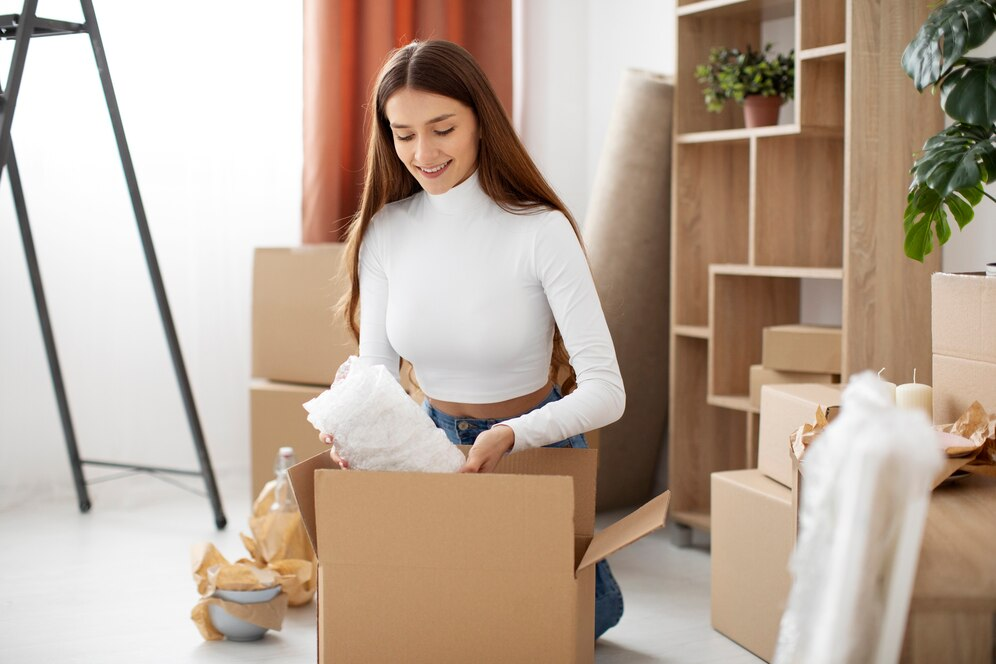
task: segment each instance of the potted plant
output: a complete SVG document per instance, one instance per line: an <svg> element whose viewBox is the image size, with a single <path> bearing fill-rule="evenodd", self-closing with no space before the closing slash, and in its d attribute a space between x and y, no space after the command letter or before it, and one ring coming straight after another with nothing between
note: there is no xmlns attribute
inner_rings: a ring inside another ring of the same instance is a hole
<svg viewBox="0 0 996 664"><path fill-rule="evenodd" d="M769 55L773 44L767 43L762 51L755 51L749 44L745 51L715 47L711 49L708 63L696 66L695 74L698 81L704 84L703 92L707 109L713 112L721 112L727 100L733 100L744 107L745 126L749 128L777 124L779 108L783 102L794 97L794 49L787 54Z"/></svg>
<svg viewBox="0 0 996 664"><path fill-rule="evenodd" d="M941 246L951 237L948 211L961 230L974 218L974 207L985 197L995 201L983 188L996 179L996 84L996 58L964 57L967 52L987 42L996 29L996 0L951 0L933 10L903 53L901 64L919 92L930 85L933 91L940 89L942 110L956 122L927 140L914 162L904 218L905 239L904 246L906 255L920 261L932 250L934 235Z"/></svg>

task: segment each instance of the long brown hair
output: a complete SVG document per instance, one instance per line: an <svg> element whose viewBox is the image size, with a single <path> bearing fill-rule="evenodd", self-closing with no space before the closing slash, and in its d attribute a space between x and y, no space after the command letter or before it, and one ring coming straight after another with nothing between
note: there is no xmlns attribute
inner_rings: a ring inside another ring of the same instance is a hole
<svg viewBox="0 0 996 664"><path fill-rule="evenodd" d="M487 78L471 55L459 45L443 40L415 41L391 52L382 68L373 91L367 115L369 137L361 205L348 226L345 266L352 288L339 302L338 312L344 316L355 339L359 341L359 247L373 216L388 203L407 198L423 188L396 155L390 126L384 110L387 100L400 89L407 88L440 95L453 99L472 109L477 118L481 138L478 156L478 176L481 187L501 208L513 213L522 214L541 209L557 210L566 215L584 251L584 244L573 216L539 171L516 134ZM561 385L564 395L576 388L576 379L559 329L555 327L549 379Z"/></svg>

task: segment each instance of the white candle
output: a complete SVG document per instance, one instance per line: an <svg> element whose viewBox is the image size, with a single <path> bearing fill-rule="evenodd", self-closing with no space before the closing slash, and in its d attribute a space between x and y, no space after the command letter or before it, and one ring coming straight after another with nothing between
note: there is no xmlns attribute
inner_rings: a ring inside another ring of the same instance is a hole
<svg viewBox="0 0 996 664"><path fill-rule="evenodd" d="M895 404L896 402L896 391L897 387L896 384L882 379L882 383L887 396L890 403ZM880 380L885 369L886 368L882 368L878 373Z"/></svg>
<svg viewBox="0 0 996 664"><path fill-rule="evenodd" d="M933 421L932 398L932 388L928 385L920 384L916 383L915 370L914 371L914 382L900 385L895 388L895 393L896 405L901 408L908 409L919 409L923 411L931 421Z"/></svg>

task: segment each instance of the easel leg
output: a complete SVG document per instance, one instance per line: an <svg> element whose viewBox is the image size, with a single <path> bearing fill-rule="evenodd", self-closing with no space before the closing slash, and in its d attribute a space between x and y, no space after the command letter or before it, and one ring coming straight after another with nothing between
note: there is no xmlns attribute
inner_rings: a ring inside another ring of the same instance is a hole
<svg viewBox="0 0 996 664"><path fill-rule="evenodd" d="M223 529L227 523L220 501L220 497L182 356L156 256L120 114L91 0L81 0L85 23L91 42L117 144L149 271L156 297L174 368L207 491L214 513L217 529Z"/></svg>
<svg viewBox="0 0 996 664"><path fill-rule="evenodd" d="M27 211L13 147L11 143L7 153L6 166L8 172L30 278L59 412L81 512L89 512L91 504L83 474L82 467L59 362L36 254L28 218Z"/></svg>

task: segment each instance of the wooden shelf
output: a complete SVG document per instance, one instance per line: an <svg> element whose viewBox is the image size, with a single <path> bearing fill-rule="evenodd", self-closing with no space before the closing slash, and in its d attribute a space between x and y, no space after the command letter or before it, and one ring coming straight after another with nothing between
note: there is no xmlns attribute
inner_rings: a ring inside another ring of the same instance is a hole
<svg viewBox="0 0 996 664"><path fill-rule="evenodd" d="M710 512L690 511L672 511L669 518L674 522L684 525L706 532L710 531Z"/></svg>
<svg viewBox="0 0 996 664"><path fill-rule="evenodd" d="M844 382L854 373L887 365L895 375L910 375L913 365L930 369L930 274L940 269L939 251L920 264L905 257L902 221L912 155L921 148L924 138L943 129L944 117L935 98L919 95L896 62L913 26L922 22L925 9L915 3L883 3L878 0L676 0L676 72L671 211L671 308L668 461L673 521L708 531L712 472L751 467L756 463L760 414L748 400L750 366L761 362L764 326L800 322L806 281L818 280L816 291L839 292ZM763 45L768 19L792 16L792 35L776 45L778 51L796 50L795 115L786 124L746 130L741 107L728 103L719 114L706 112L694 66L707 62L711 46Z"/></svg>
<svg viewBox="0 0 996 664"><path fill-rule="evenodd" d="M758 413L759 409L754 407L750 402L749 395L713 395L706 398L708 403L714 406L749 413Z"/></svg>
<svg viewBox="0 0 996 664"><path fill-rule="evenodd" d="M683 2L679 1L677 12L678 18L694 16L701 16L709 18L721 18L737 17L745 15L756 15L762 20L770 20L792 16L794 9L794 0L700 0L696 2Z"/></svg>
<svg viewBox="0 0 996 664"><path fill-rule="evenodd" d="M841 43L821 47L817 47L803 50L799 52L798 57L799 61L808 61L823 60L844 62L845 55L847 51L847 43Z"/></svg>
<svg viewBox="0 0 996 664"><path fill-rule="evenodd" d="M725 142L748 141L753 138L764 138L782 136L790 136L803 134L812 137L842 138L844 132L839 128L813 125L814 126L802 126L795 124L784 124L755 128L746 128L686 133L677 135L676 141L680 144L717 143Z"/></svg>
<svg viewBox="0 0 996 664"><path fill-rule="evenodd" d="M677 142L681 144L708 143L738 141L748 141L751 137L792 135L800 133L800 126L792 124L747 129L747 128L687 133L677 135Z"/></svg>
<svg viewBox="0 0 996 664"><path fill-rule="evenodd" d="M673 332L676 335L689 338L703 339L707 340L710 338L710 334L708 326L687 325L674 325Z"/></svg>
<svg viewBox="0 0 996 664"><path fill-rule="evenodd" d="M839 268L818 268L746 265L734 264L712 264L709 269L711 274L742 276L765 277L822 279L839 280L843 278L843 270Z"/></svg>

